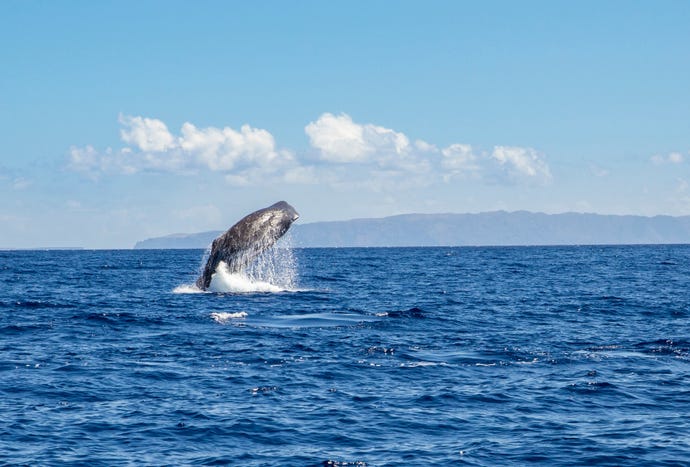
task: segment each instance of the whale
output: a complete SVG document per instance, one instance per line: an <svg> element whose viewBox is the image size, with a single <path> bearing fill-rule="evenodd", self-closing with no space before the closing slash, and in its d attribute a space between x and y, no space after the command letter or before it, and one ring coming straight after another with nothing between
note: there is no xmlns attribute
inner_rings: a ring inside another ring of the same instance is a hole
<svg viewBox="0 0 690 467"><path fill-rule="evenodd" d="M237 273L241 271L265 250L269 248L288 231L293 222L299 218L299 214L291 205L284 201L280 201L270 206L258 210L244 217L213 241L210 247L208 258L202 273L195 283L200 290L207 290L211 283L212 277L221 261L226 264L230 273Z"/></svg>

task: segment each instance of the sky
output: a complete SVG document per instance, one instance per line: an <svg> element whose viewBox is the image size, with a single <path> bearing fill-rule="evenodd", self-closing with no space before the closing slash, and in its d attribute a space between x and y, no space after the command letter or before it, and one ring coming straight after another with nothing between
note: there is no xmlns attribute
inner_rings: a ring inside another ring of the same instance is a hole
<svg viewBox="0 0 690 467"><path fill-rule="evenodd" d="M285 199L301 213L300 223L414 213L468 213L494 210L690 216L690 1L664 1L356 1L61 1L4 0L0 8L0 248L82 247L87 248L131 248L137 240L163 235L226 229L245 214Z"/></svg>

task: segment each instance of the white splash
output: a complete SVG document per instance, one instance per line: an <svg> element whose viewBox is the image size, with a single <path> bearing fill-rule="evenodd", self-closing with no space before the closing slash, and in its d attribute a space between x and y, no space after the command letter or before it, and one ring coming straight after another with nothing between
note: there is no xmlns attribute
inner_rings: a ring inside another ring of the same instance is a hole
<svg viewBox="0 0 690 467"><path fill-rule="evenodd" d="M173 289L173 293L178 294L193 294L204 293L204 291L200 289L194 284L183 284L178 286Z"/></svg>
<svg viewBox="0 0 690 467"><path fill-rule="evenodd" d="M268 282L277 286L284 290L295 290L297 274L297 263L291 247L291 235L289 233L283 237L271 248L265 251L254 260L246 270L246 274L251 280Z"/></svg>
<svg viewBox="0 0 690 467"><path fill-rule="evenodd" d="M287 290L283 288L265 281L253 279L244 273L231 273L224 262L220 262L215 272L212 276L211 282L209 288L210 291L220 293L239 293L262 292L279 292Z"/></svg>
<svg viewBox="0 0 690 467"><path fill-rule="evenodd" d="M274 292L295 291L296 275L296 261L291 248L288 247L289 238L283 237L276 246L267 250L256 258L246 270L238 273L231 273L224 262L220 262L211 280L209 288L212 292L231 293Z"/></svg>
<svg viewBox="0 0 690 467"><path fill-rule="evenodd" d="M276 244L257 257L245 270L238 273L231 273L226 263L221 261L212 277L208 291L199 289L195 284L183 284L176 287L172 292L178 294L188 294L212 292L221 293L253 293L257 292L272 293L290 291L297 291L297 262L290 246L291 240L289 233L280 239ZM207 249L202 260L199 273L203 272L203 266L208 259L210 249Z"/></svg>
<svg viewBox="0 0 690 467"><path fill-rule="evenodd" d="M214 312L210 314L211 318L218 323L224 324L231 320L236 319L242 319L248 317L247 313L242 311L242 312L231 313L225 312Z"/></svg>

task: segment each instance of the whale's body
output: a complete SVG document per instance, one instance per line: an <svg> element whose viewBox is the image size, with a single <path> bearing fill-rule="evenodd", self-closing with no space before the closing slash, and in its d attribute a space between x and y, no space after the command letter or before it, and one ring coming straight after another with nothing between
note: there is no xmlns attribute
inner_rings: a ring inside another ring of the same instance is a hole
<svg viewBox="0 0 690 467"><path fill-rule="evenodd" d="M254 212L246 216L217 238L212 243L208 259L201 276L197 279L196 284L202 291L209 288L212 277L221 261L225 262L231 273L239 272L261 253L272 246L276 241L286 233L294 221L298 219L299 215L293 207L283 200L268 207Z"/></svg>

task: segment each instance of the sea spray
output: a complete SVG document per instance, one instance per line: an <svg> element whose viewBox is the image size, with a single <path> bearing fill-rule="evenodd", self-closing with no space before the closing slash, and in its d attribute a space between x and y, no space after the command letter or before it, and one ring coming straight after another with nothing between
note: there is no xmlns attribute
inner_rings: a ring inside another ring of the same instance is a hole
<svg viewBox="0 0 690 467"><path fill-rule="evenodd" d="M247 317L247 313L243 311L239 312L232 313L228 312L214 312L210 313L210 317L215 321L220 324L225 324L234 320L239 320L243 319Z"/></svg>
<svg viewBox="0 0 690 467"><path fill-rule="evenodd" d="M285 289L265 281L250 278L244 273L231 273L225 263L221 261L212 277L209 289L211 292L222 293L241 293L264 292L280 292L285 290Z"/></svg>
<svg viewBox="0 0 690 467"><path fill-rule="evenodd" d="M297 264L295 256L291 247L292 241L289 234L279 240L275 246L265 251L260 255L256 259L246 270L246 275L251 281L266 282L274 285L284 290L294 290L297 285Z"/></svg>
<svg viewBox="0 0 690 467"><path fill-rule="evenodd" d="M287 235L279 240L274 247L263 252L243 271L236 273L231 273L225 263L221 262L213 275L209 290L218 293L242 293L265 292L271 293L297 290L297 262L291 246L291 237ZM182 284L174 289L173 293L199 293L203 291L193 284ZM202 267L207 260L209 251L207 248L202 259Z"/></svg>

